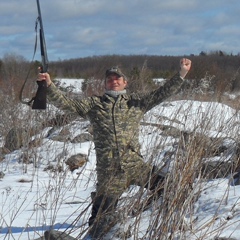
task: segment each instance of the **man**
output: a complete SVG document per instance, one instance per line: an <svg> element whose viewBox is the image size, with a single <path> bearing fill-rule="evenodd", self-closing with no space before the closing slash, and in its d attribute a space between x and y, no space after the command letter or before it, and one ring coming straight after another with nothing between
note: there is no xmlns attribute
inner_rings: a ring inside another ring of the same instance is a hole
<svg viewBox="0 0 240 240"><path fill-rule="evenodd" d="M97 178L96 192L92 193L92 199L93 203L92 210L92 214L89 220L90 230L88 236L84 239L101 239L108 229L116 223L117 218L115 209L119 198L122 194L130 185L135 184L147 188L155 193L155 197L159 195L161 191L161 185L163 181L163 177L159 175L157 168L149 164L144 162L140 153L139 134L139 129L140 121L145 113L178 91L183 83L186 75L191 67L191 60L184 58L180 60L180 71L169 80L162 86L155 90L147 94L127 94L126 89L127 83L127 79L120 69L116 67L106 70L105 87L106 90L103 96L93 97L89 97L82 100L76 100L68 98L60 92L52 82L49 73L39 73L38 77L38 81L46 80L48 87L48 98L56 107L69 112L76 112L81 116L89 120L93 128L93 136L95 145L97 162L96 166Z"/></svg>

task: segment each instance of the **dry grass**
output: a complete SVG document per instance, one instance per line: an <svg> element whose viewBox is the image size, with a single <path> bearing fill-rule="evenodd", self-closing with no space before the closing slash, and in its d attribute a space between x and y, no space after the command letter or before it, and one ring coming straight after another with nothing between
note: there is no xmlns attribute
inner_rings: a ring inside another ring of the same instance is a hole
<svg viewBox="0 0 240 240"><path fill-rule="evenodd" d="M194 228L195 219L194 214L195 204L202 192L202 187L207 179L212 178L211 172L206 172L203 168L203 159L209 155L213 147L206 148L210 145L204 137L196 138L198 133L196 129L201 131L202 136L207 135L208 131L211 127L211 119L207 119L203 117L200 122L195 122L195 129L187 139L181 130L178 131L178 135L174 136L175 140L169 143L168 137L163 134L163 129L153 125L151 131L145 129L142 133L143 137L149 135L148 142L149 146L154 146L154 148L144 149L148 160L154 164L162 166L160 162L167 162L170 160L172 164L170 171L166 174L166 178L164 184L164 192L161 201L157 201L153 202L151 213L148 213L150 222L145 232L140 232L142 225L141 221L145 214L143 207L147 202L146 192L142 190L132 195L136 197L123 199L118 211L122 213L122 224L125 228L120 239L127 239L130 232L133 240L142 239L177 240L185 240L190 233L193 237L196 233L202 232L197 239L206 239L209 232L216 219L214 217L209 220L198 229ZM57 218L58 210L64 203L65 187L65 183L67 171L54 172L52 177L53 181L49 182L49 185L42 187L36 203L36 213L40 217L36 221L36 226L39 222L43 222L51 215L51 223L54 224ZM35 122L39 115L33 119L28 116L26 121L26 115L21 121L14 118L18 110L12 110L12 104L7 111L1 113L3 119L1 127L1 134L5 135L8 128L21 124L24 127L29 120ZM206 95L195 95L193 100L208 102L217 100L239 111L240 97L232 99L225 95L220 98L207 93ZM91 204L87 206L79 202L79 216L71 225L77 225L80 219L84 222L87 222L89 211ZM30 163L38 164L41 160L34 151L34 145L31 149L25 148L27 154L31 159ZM52 201L48 216L39 214L43 210L37 210L47 207L49 199ZM138 212L129 225L129 219L127 216L133 209L136 213L136 207ZM76 189L81 182L80 178L72 182L69 188ZM169 127L178 122L177 117L178 112L173 114ZM238 159L234 159L231 171L234 172L238 166ZM75 229L74 231L82 232L86 228L86 224ZM215 109L209 109L209 114L213 119L215 116ZM66 157L61 155L57 158L58 163L62 163ZM231 133L233 127L230 123L229 126L220 126L224 127ZM17 215L13 215L9 228L13 223ZM239 140L236 132L233 137L237 143ZM41 116L41 120L47 121L49 117ZM178 100L183 99L182 95L174 98L174 100ZM32 182L23 178L18 182ZM27 172L27 163L23 163L25 172ZM37 169L33 176L37 178L38 173ZM21 203L19 209L15 209L18 213L21 209ZM11 115L10 123L7 119ZM166 152L165 148L172 149ZM85 183L86 189L89 183ZM69 216L75 213L69 212ZM186 117L188 114L188 110L186 110ZM6 198L2 203L7 202ZM76 191L75 196L79 195Z"/></svg>

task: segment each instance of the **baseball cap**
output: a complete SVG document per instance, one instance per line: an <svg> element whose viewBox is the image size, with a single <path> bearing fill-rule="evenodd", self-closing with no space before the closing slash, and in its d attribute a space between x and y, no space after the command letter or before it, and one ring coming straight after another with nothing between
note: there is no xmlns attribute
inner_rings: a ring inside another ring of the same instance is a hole
<svg viewBox="0 0 240 240"><path fill-rule="evenodd" d="M113 67L109 69L106 70L105 76L107 77L111 74L117 74L119 76L125 78L123 79L127 79L125 75L123 73L119 67L115 66L116 67Z"/></svg>

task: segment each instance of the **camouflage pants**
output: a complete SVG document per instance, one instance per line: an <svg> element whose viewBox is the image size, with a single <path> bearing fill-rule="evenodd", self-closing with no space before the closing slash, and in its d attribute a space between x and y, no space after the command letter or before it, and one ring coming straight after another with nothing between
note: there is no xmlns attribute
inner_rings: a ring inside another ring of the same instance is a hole
<svg viewBox="0 0 240 240"><path fill-rule="evenodd" d="M96 191L92 193L92 200L93 204L92 209L92 214L89 220L89 224L91 227L91 235L96 238L101 239L101 235L108 232L108 230L116 224L118 220L118 214L116 211L116 207L119 199L123 192L131 185L136 185L155 190L159 184L162 184L164 179L160 176L158 174L157 168L146 164L144 162L133 169L129 169L126 171L116 171L113 173L106 175L106 172L98 172L98 181Z"/></svg>

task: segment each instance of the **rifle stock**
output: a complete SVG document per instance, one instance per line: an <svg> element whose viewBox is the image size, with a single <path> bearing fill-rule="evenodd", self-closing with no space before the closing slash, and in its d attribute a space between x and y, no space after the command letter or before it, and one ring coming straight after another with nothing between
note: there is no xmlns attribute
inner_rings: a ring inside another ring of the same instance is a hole
<svg viewBox="0 0 240 240"><path fill-rule="evenodd" d="M37 81L38 87L36 94L33 101L32 109L41 110L42 110L46 109L47 103L46 105L47 101L47 85L46 81Z"/></svg>
<svg viewBox="0 0 240 240"><path fill-rule="evenodd" d="M40 40L40 45L41 57L42 61L41 72L43 73L48 71L48 60L46 46L44 33L42 20L41 11L40 7L39 0L35 0L37 1L38 15L38 19L40 26L39 32ZM33 101L32 109L37 109L41 110L46 109L47 95L47 83L44 81L37 81L38 87L36 94Z"/></svg>

